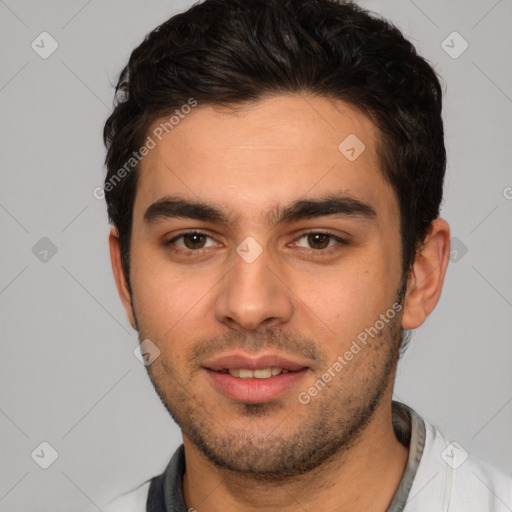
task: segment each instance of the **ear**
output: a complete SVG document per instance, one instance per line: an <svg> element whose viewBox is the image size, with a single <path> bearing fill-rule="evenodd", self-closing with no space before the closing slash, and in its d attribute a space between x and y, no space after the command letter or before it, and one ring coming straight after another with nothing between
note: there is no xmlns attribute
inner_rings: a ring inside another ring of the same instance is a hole
<svg viewBox="0 0 512 512"><path fill-rule="evenodd" d="M414 329L420 326L435 307L440 297L450 255L450 228L447 222L441 218L437 218L432 223L421 250L417 253L408 281L404 304L404 312L402 318L402 328L407 329Z"/></svg>
<svg viewBox="0 0 512 512"><path fill-rule="evenodd" d="M132 327L137 330L132 307L130 293L122 264L120 243L118 231L115 227L111 229L109 236L109 243L112 268L118 292L126 312L129 321Z"/></svg>

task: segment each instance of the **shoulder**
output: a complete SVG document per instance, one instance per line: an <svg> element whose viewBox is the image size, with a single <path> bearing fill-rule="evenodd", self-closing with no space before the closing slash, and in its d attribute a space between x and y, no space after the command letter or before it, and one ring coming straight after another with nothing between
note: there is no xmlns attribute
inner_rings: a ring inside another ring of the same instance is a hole
<svg viewBox="0 0 512 512"><path fill-rule="evenodd" d="M426 433L424 451L419 464L417 474L409 494L407 512L431 512L433 506L438 510L445 512L510 512L512 508L512 475L506 473L500 469L468 453L461 444L445 436L433 425L425 421Z"/></svg>
<svg viewBox="0 0 512 512"><path fill-rule="evenodd" d="M146 507L150 481L146 481L138 487L111 500L106 506L102 508L103 512L146 512Z"/></svg>

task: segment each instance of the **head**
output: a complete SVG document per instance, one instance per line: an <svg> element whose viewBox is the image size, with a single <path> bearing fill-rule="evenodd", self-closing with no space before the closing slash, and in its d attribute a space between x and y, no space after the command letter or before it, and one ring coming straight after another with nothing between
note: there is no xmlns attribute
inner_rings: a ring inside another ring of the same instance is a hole
<svg viewBox="0 0 512 512"><path fill-rule="evenodd" d="M343 447L347 448L367 426L384 398L390 399L396 366L406 331L421 325L438 301L447 264L449 228L439 217L446 157L441 116L441 89L435 72L396 28L352 4L328 0L207 0L157 27L133 52L117 84L115 109L105 125L107 175L104 189L113 230L110 239L114 274L128 315L141 340L148 339L160 349L160 355L147 369L159 395L190 441L216 465L262 477L290 475L310 470ZM276 396L225 389L224 371L240 356L275 367L290 365L293 377L271 377L289 383ZM316 384L317 392L303 393Z"/></svg>

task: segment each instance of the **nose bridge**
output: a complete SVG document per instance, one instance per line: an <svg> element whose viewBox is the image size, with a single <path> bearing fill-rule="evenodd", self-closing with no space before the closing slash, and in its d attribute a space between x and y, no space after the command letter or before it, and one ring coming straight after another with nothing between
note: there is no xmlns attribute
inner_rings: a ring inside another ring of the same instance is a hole
<svg viewBox="0 0 512 512"><path fill-rule="evenodd" d="M292 301L285 285L278 276L279 264L270 248L263 248L253 237L247 237L236 249L230 258L232 267L223 281L215 301L215 314L218 321L227 324L231 327L246 330L258 330L258 328L268 328L289 320L293 311Z"/></svg>

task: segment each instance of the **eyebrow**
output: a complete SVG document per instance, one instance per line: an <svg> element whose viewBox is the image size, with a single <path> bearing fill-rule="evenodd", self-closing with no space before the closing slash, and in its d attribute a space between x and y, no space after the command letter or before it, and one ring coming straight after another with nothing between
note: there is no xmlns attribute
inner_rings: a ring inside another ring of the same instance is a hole
<svg viewBox="0 0 512 512"><path fill-rule="evenodd" d="M349 195L331 195L321 198L301 199L289 205L276 207L267 214L267 220L271 228L286 222L290 223L305 219L327 216L346 217L374 220L377 216L376 211L371 205ZM200 201L192 201L184 198L173 196L165 196L152 204L146 209L143 219L146 224L152 224L162 220L173 218L186 218L225 224L236 224L231 216L218 206Z"/></svg>

